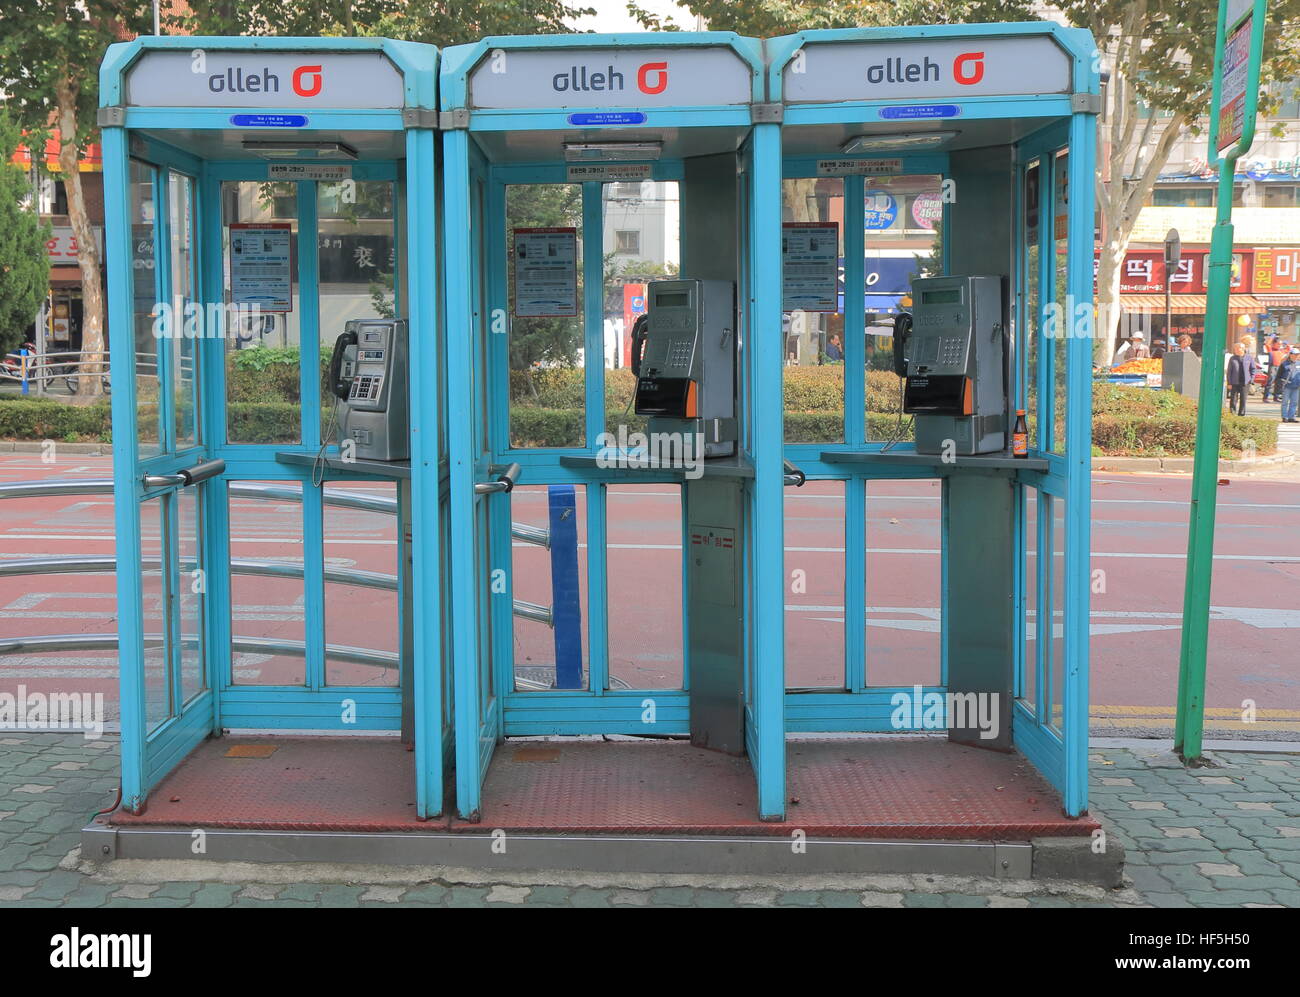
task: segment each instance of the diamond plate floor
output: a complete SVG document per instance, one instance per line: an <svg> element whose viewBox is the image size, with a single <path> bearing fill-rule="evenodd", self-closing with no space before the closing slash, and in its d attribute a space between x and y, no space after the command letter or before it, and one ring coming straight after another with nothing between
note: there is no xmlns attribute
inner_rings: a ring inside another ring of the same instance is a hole
<svg viewBox="0 0 1300 997"><path fill-rule="evenodd" d="M110 821L117 826L192 826L212 828L374 832L392 830L445 829L445 822L418 822L414 816L414 757L397 738L329 737L228 736L202 742L149 796L144 814L134 815L119 810Z"/></svg>
<svg viewBox="0 0 1300 997"><path fill-rule="evenodd" d="M484 786L481 821L415 820L413 756L394 738L227 737L203 743L153 792L143 815L115 814L111 822L120 826L192 826L220 828L340 831L473 831L496 828L519 832L675 834L787 834L798 828L810 835L908 839L1009 840L1045 835L1086 835L1100 825L1092 818L1072 819L1062 816L1059 797L1023 757L968 748L931 738L789 741L788 822L759 822L749 762L692 747L684 742L513 741L498 748Z"/></svg>

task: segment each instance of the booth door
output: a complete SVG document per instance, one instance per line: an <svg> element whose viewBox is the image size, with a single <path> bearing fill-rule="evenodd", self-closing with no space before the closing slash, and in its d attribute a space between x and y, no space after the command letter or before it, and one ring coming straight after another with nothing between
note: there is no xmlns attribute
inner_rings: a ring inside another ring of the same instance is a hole
<svg viewBox="0 0 1300 997"><path fill-rule="evenodd" d="M227 568L213 581L220 617L214 629L220 726L230 729L399 731L407 681L403 676L402 560L404 539L398 525L406 493L395 480L341 467L329 470L313 467L313 457L338 445L337 400L325 382L333 351L349 320L392 316L401 302L400 264L395 222L399 194L393 164L357 162L346 181L265 181L265 171L243 163L211 165L205 274L226 310L226 336L210 343L221 378L213 378L212 426L226 470L213 503L218 538L214 561Z"/></svg>
<svg viewBox="0 0 1300 997"><path fill-rule="evenodd" d="M1020 255L1017 306L1021 339L1020 406L1029 412L1029 450L1047 457L1050 469L1039 475L1022 475L1017 495L1022 604L1017 615L1024 622L1017 642L1014 743L1066 795L1067 809L1075 813L1083 806L1070 777L1072 753L1086 743L1086 705L1080 717L1072 715L1086 698L1087 586L1087 539L1068 512L1087 503L1086 474L1069 469L1078 453L1088 454L1088 439L1067 441L1067 414L1071 405L1087 405L1091 374L1091 338L1072 333L1081 311L1074 303L1084 301L1091 312L1091 219L1074 219L1068 191L1078 180L1079 164L1073 163L1065 124L1047 129L1021 143L1018 153ZM1079 237L1082 221L1087 223L1087 238ZM1088 244L1082 259L1076 245Z"/></svg>
<svg viewBox="0 0 1300 997"><path fill-rule="evenodd" d="M209 615L207 540L203 524L212 484L188 473L210 465L198 407L200 373L195 338L186 338L180 321L195 298L194 179L174 169L132 160L128 170L130 243L129 317L122 314L123 297L115 294L115 323L130 333L113 341L115 444L123 435L134 442L133 453L118 443L119 459L115 461L120 602L119 622L124 802L137 808L150 786L211 729L212 717L208 652L205 630ZM131 368L133 359L134 385L117 372Z"/></svg>

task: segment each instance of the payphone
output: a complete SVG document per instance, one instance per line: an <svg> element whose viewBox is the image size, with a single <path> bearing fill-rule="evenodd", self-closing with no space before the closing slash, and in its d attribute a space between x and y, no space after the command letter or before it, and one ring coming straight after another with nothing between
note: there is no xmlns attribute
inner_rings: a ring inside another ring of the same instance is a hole
<svg viewBox="0 0 1300 997"><path fill-rule="evenodd" d="M399 319L350 319L335 343L329 374L329 387L339 400L338 427L341 441L351 440L354 458L394 461L409 459L408 384L408 334L406 321Z"/></svg>
<svg viewBox="0 0 1300 997"><path fill-rule="evenodd" d="M915 416L917 453L969 455L1002 451L1007 444L1007 416L1006 327L1004 318L1002 278L995 276L943 276L912 279L913 312L895 321L895 372L906 378L902 410Z"/></svg>
<svg viewBox="0 0 1300 997"><path fill-rule="evenodd" d="M696 442L702 440L704 458L728 456L735 452L736 431L735 402L736 315L735 286L731 281L684 279L652 282L647 288L647 311L633 330L632 369L637 378L634 412L651 417L649 431L681 433L692 453Z"/></svg>

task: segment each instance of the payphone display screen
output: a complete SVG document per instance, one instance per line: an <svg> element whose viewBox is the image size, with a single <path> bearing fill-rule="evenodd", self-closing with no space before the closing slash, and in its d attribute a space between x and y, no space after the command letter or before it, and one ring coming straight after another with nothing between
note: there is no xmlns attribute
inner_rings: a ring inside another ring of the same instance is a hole
<svg viewBox="0 0 1300 997"><path fill-rule="evenodd" d="M962 300L962 290L959 286L951 288L922 291L920 297L921 303L926 305L935 304L959 304Z"/></svg>
<svg viewBox="0 0 1300 997"><path fill-rule="evenodd" d="M655 299L656 306L661 307L681 307L688 306L690 302L689 292L683 290L682 292L660 293L656 294Z"/></svg>

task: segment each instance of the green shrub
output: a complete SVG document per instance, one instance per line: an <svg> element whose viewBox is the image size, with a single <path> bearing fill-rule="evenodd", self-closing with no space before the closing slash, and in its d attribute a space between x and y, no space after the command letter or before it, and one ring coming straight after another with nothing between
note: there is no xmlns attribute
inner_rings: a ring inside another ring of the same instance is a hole
<svg viewBox="0 0 1300 997"><path fill-rule="evenodd" d="M1171 390L1157 390L1098 382L1093 388L1093 443L1105 456L1192 456L1195 451L1197 403ZM1252 417L1242 417L1224 413L1220 442L1221 454L1230 457L1238 456L1249 440L1253 442L1255 453L1260 456L1275 453L1277 446L1277 424L1271 420Z"/></svg>
<svg viewBox="0 0 1300 997"><path fill-rule="evenodd" d="M275 402L296 403L301 401L300 380L300 350L296 347L260 347L229 352L226 356L227 399L233 403ZM328 356L322 356L323 363L328 364Z"/></svg>
<svg viewBox="0 0 1300 997"><path fill-rule="evenodd" d="M295 443L300 439L300 405L273 401L269 402L230 402L227 407L228 438L244 443L255 444Z"/></svg>
<svg viewBox="0 0 1300 997"><path fill-rule="evenodd" d="M39 441L49 439L82 442L105 442L110 439L111 425L110 402L106 399L87 406L72 405L51 399L18 397L0 398L0 438ZM140 411L141 417L145 418L146 410L143 406Z"/></svg>

